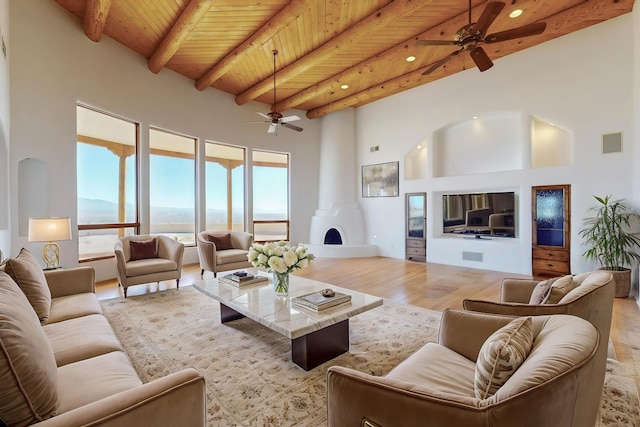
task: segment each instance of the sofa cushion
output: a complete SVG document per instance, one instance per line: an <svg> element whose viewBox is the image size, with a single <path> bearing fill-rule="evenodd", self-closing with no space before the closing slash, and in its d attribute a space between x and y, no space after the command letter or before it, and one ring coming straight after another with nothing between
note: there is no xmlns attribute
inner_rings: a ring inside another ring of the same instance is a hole
<svg viewBox="0 0 640 427"><path fill-rule="evenodd" d="M133 261L143 259L156 258L158 257L157 242L155 238L151 238L153 239L140 241L134 240L129 240L130 250L130 261Z"/></svg>
<svg viewBox="0 0 640 427"><path fill-rule="evenodd" d="M549 294L551 286L555 281L559 279L559 277L555 277L539 282L534 289L529 300L529 304L536 305L544 304L543 303L547 298Z"/></svg>
<svg viewBox="0 0 640 427"><path fill-rule="evenodd" d="M60 322L44 325L44 330L53 349L57 366L61 366L114 351L121 351L122 348L108 321L103 315L93 314Z"/></svg>
<svg viewBox="0 0 640 427"><path fill-rule="evenodd" d="M95 314L102 314L103 312L96 294L91 292L82 293L52 298L51 309L49 318L47 324L50 324L74 318Z"/></svg>
<svg viewBox="0 0 640 427"><path fill-rule="evenodd" d="M51 300L51 295L42 267L36 258L29 252L23 248L16 258L9 259L6 264L5 269L6 273L15 281L22 290L36 313L42 324L46 323L50 314Z"/></svg>
<svg viewBox="0 0 640 427"><path fill-rule="evenodd" d="M418 384L421 388L429 390L435 395L445 398L451 398L457 401L461 401L474 406L478 399L474 395L474 384L475 364L471 360L442 345L434 343L427 343L388 373L384 378L414 384Z"/></svg>
<svg viewBox="0 0 640 427"><path fill-rule="evenodd" d="M556 304L566 295L572 290L578 286L576 282L575 284L572 279L573 275L568 275L560 278L553 282L550 288L547 296L543 302L543 304Z"/></svg>
<svg viewBox="0 0 640 427"><path fill-rule="evenodd" d="M7 274L0 272L0 418L8 425L28 425L51 417L58 409L58 384L57 369L52 349L33 309L21 289Z"/></svg>
<svg viewBox="0 0 640 427"><path fill-rule="evenodd" d="M214 243L216 247L216 251L223 250L234 249L231 241L231 237L229 233L218 235L208 234L208 240L213 243Z"/></svg>
<svg viewBox="0 0 640 427"><path fill-rule="evenodd" d="M238 249L230 249L220 252L216 252L216 257L217 265L229 264L239 262L244 262L248 263L247 255L249 251Z"/></svg>
<svg viewBox="0 0 640 427"><path fill-rule="evenodd" d="M512 321L492 334L481 347L476 364L474 384L475 396L481 399L485 399L493 395L511 376L525 360L531 350L533 341L532 317L521 317Z"/></svg>
<svg viewBox="0 0 640 427"><path fill-rule="evenodd" d="M177 270L178 266L176 262L171 260L160 258L153 258L151 259L145 259L128 262L125 267L127 277L138 276L149 274L153 274L166 271L173 271Z"/></svg>
<svg viewBox="0 0 640 427"><path fill-rule="evenodd" d="M64 413L69 411L129 389L140 386L142 382L131 365L126 355L122 351L117 351L98 356L61 366L58 370L60 387L59 395L60 397L59 412Z"/></svg>

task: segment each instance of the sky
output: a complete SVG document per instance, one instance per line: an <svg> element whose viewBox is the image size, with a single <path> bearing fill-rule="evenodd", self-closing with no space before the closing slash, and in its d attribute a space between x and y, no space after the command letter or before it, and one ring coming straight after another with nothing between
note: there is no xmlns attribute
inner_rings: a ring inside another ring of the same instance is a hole
<svg viewBox="0 0 640 427"><path fill-rule="evenodd" d="M182 208L195 206L195 165L193 160L151 155L150 164L150 207L167 207ZM118 197L118 157L104 148L79 142L77 150L77 187L78 198L97 199L117 203ZM254 181L254 216L258 217L261 212L287 212L287 191L288 185L287 170L283 168L253 167ZM227 191L226 170L217 163L207 162L205 183L207 203L207 209L226 209ZM243 207L244 167L237 167L232 171L233 187L233 206ZM126 198L128 202L135 199L135 177L134 168L135 156L129 156L126 161Z"/></svg>

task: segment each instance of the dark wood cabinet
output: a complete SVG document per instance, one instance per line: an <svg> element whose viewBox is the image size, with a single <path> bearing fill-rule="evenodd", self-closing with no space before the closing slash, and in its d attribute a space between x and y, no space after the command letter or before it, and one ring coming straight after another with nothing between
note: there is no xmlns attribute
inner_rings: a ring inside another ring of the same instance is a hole
<svg viewBox="0 0 640 427"><path fill-rule="evenodd" d="M541 278L558 276L570 274L570 185L552 185L548 186L538 186L532 187L532 276Z"/></svg>
<svg viewBox="0 0 640 427"><path fill-rule="evenodd" d="M406 259L417 261L426 262L426 193L406 193L406 222L405 243Z"/></svg>

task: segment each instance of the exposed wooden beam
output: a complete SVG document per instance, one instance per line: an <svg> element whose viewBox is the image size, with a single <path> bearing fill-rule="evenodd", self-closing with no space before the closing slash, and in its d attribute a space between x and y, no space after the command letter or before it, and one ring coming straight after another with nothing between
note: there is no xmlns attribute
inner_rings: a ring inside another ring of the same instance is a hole
<svg viewBox="0 0 640 427"><path fill-rule="evenodd" d="M181 14L170 30L166 35L149 60L148 65L149 70L157 74L174 55L205 14L209 11L213 3L213 0L191 0Z"/></svg>
<svg viewBox="0 0 640 427"><path fill-rule="evenodd" d="M282 69L277 73L278 81L284 82L303 73L318 63L329 59L338 53L345 47L379 30L389 23L413 12L433 0L396 0L381 8L318 48ZM243 105L272 89L272 78L268 77L237 96L235 100L237 105Z"/></svg>
<svg viewBox="0 0 640 427"><path fill-rule="evenodd" d="M83 27L84 32L89 39L95 42L99 42L104 29L111 5L111 0L87 0L85 8L85 13Z"/></svg>
<svg viewBox="0 0 640 427"><path fill-rule="evenodd" d="M594 21L601 22L620 15L620 11L611 6L616 0L597 0L579 4L555 14L538 20L547 22L547 27L544 33L538 36L522 38L518 43L503 44L499 43L482 45L490 57L494 60L541 43L540 38L546 41L551 40L594 24ZM444 66L425 77L421 74L430 64L400 76L379 83L357 93L349 95L308 111L306 117L310 119L321 117L344 108L357 107L456 73L476 66L464 51ZM375 57L294 95L286 100L276 104L280 111L294 107L313 97L308 92L315 94L330 90L337 80L353 80L365 69L375 69L374 64L382 59L389 61L387 56L395 55L409 44L418 39L433 39L432 32L448 34L443 26L449 27L454 24L457 17L445 23L400 44Z"/></svg>
<svg viewBox="0 0 640 427"><path fill-rule="evenodd" d="M303 13L307 9L311 7L310 3L305 0L293 0L247 39L224 58L214 65L209 71L196 81L196 88L201 91L205 89L219 79L231 69L238 61L247 56L270 40L283 28Z"/></svg>

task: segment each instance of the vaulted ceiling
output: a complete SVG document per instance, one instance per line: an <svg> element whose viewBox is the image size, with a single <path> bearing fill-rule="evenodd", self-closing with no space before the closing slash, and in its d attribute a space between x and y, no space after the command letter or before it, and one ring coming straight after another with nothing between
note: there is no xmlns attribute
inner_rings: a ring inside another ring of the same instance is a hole
<svg viewBox="0 0 640 427"><path fill-rule="evenodd" d="M78 17L87 37L97 42L106 35L146 58L150 72L158 73L167 68L194 80L194 90L206 90L211 87L233 94L238 106L253 100L271 105L272 110L282 112L294 108L307 111L307 118L315 118L348 107L357 107L476 66L469 49L464 53L462 45L418 45L417 40L453 40L458 30L471 22L477 22L490 2L483 0L471 0L471 14L466 0L54 0L62 7ZM488 56L493 60L632 11L633 0L508 0L486 31L488 35L543 21L547 26L542 34L493 43L472 43L472 48L480 44ZM425 75L432 65L448 57L447 62ZM274 106L274 57L276 70L277 98ZM518 8L523 12L518 18L510 18L509 13ZM406 61L410 55L416 58L413 62Z"/></svg>

